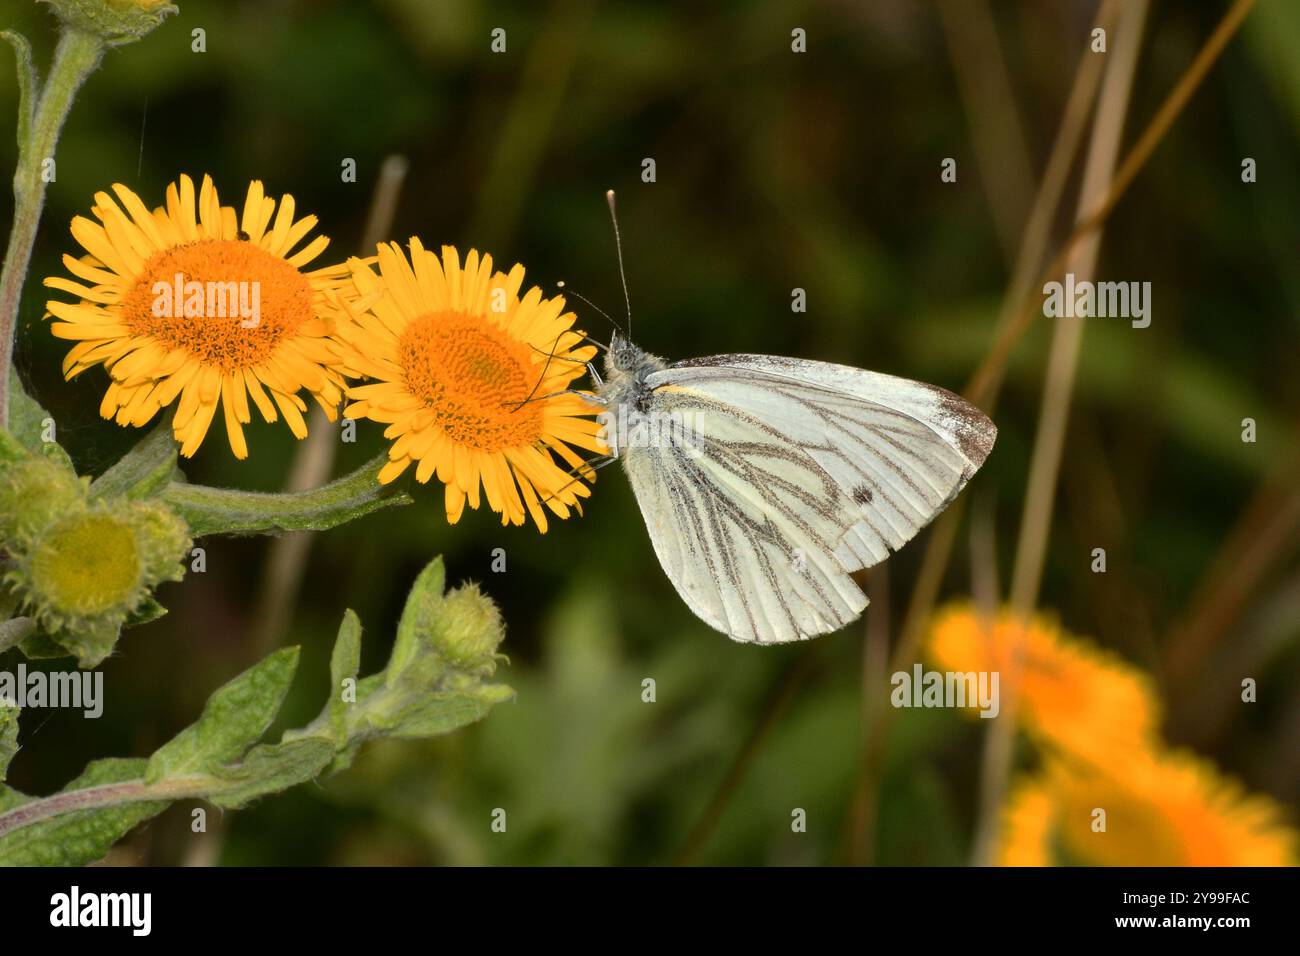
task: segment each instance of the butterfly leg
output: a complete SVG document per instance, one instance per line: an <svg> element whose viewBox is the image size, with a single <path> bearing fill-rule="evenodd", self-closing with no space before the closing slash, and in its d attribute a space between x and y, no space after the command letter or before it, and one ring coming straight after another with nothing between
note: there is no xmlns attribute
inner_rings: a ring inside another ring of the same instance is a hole
<svg viewBox="0 0 1300 956"><path fill-rule="evenodd" d="M617 455L604 455L590 460L575 468L568 470L567 475L572 479L552 493L540 500L544 503L556 497L569 487L579 481L585 479L589 480L591 474L617 460Z"/></svg>

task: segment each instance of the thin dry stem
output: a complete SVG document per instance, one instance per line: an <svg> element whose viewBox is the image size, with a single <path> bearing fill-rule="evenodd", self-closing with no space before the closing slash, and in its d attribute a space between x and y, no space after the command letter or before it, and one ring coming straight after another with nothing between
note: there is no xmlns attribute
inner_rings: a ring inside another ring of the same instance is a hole
<svg viewBox="0 0 1300 956"><path fill-rule="evenodd" d="M271 541L264 569L257 611L254 641L256 655L260 657L279 644L297 600L314 537L314 532L293 532ZM304 491L324 484L332 473L338 449L338 433L321 408L313 406L308 426L308 435L297 447L286 485L286 492ZM361 255L372 255L377 244L390 234L397 202L408 168L408 161L400 155L390 155L382 164L370 208L361 246Z"/></svg>
<svg viewBox="0 0 1300 956"><path fill-rule="evenodd" d="M1054 329L1012 579L1011 602L1017 621L1025 621L1037 603L1085 320L1072 314L1058 318ZM1132 0L1122 8L1114 34L1085 166L1078 206L1078 221L1086 222L1109 193L1130 99L1147 7L1147 0ZM1022 633L1018 627L1010 643L1007 673L1002 675L999 719L994 721L986 736L981 775L980 807L972 858L974 865L991 865L995 859L1003 803L1014 754ZM1093 280L1103 232L1097 227L1075 248L1066 270L1080 282Z"/></svg>
<svg viewBox="0 0 1300 956"><path fill-rule="evenodd" d="M969 130L995 230L1008 262L1018 254L1027 212L1027 199L1036 189L1020 115L993 16L985 0L940 0L936 6L958 80L958 87L969 121Z"/></svg>

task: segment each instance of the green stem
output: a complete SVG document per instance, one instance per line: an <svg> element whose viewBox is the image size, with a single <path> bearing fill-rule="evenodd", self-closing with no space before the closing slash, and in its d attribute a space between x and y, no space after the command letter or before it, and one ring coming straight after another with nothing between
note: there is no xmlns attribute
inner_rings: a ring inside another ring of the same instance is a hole
<svg viewBox="0 0 1300 956"><path fill-rule="evenodd" d="M388 460L386 452L381 454L352 473L319 488L303 492L283 493L252 492L172 482L162 491L162 499L187 522L194 537L220 533L251 534L309 530L326 530L389 505L406 504L411 500L408 495L378 482L378 472Z"/></svg>
<svg viewBox="0 0 1300 956"><path fill-rule="evenodd" d="M140 780L107 784L59 793L22 804L0 815L0 838L12 832L32 825L43 820L68 813L124 804L202 796L213 791L213 781L205 776L162 780L152 785Z"/></svg>
<svg viewBox="0 0 1300 956"><path fill-rule="evenodd" d="M104 41L100 37L65 27L61 34L48 75L37 100L25 141L21 143L14 181L15 208L13 222L0 280L0 427L8 427L9 380L21 293L28 269L45 199L44 161L53 159L58 138L77 92L88 76L98 65L104 49Z"/></svg>

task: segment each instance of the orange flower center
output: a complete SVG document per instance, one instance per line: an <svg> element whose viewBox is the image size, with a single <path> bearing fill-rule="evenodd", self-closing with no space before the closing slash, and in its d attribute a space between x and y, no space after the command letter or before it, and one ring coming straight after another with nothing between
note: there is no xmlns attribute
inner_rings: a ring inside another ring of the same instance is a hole
<svg viewBox="0 0 1300 956"><path fill-rule="evenodd" d="M135 335L152 336L165 350L184 349L204 363L229 372L264 362L277 345L313 318L313 290L307 277L287 262L248 241L205 239L161 250L147 260L135 285L124 295L121 305L125 323Z"/></svg>
<svg viewBox="0 0 1300 956"><path fill-rule="evenodd" d="M434 421L453 442L489 452L533 444L541 436L541 404L522 404L538 384L539 373L527 344L515 340L491 323L456 312L444 311L418 316L407 325L397 342L398 359L408 391L434 413Z"/></svg>

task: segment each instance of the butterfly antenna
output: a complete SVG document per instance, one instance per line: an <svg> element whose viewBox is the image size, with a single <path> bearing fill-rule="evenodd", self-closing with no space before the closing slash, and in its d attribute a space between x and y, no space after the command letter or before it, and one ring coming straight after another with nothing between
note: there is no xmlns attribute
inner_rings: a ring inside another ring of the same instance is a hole
<svg viewBox="0 0 1300 956"><path fill-rule="evenodd" d="M625 298L625 309L628 339L630 339L631 320L630 311L630 299L625 272L621 243L621 239L616 212L615 193L612 188L606 191L606 199L609 207L614 233L619 271Z"/></svg>
<svg viewBox="0 0 1300 956"><path fill-rule="evenodd" d="M568 356L562 356L554 355L546 350L540 348L535 345L530 345L531 348L540 355L546 355L555 360L573 363L579 365L587 365L586 360L573 358Z"/></svg>
<svg viewBox="0 0 1300 956"><path fill-rule="evenodd" d="M556 282L556 287L564 290L565 294L571 295L584 303L607 320L617 330L622 332L623 328L607 313L602 309L597 306L586 297L580 293L567 287L566 283L562 280ZM587 338L594 344L598 345L608 350L608 346L593 339Z"/></svg>
<svg viewBox="0 0 1300 956"><path fill-rule="evenodd" d="M520 402L511 409L512 413L517 411L533 399L545 378L551 364L555 357L555 353L559 343L565 333L561 332L556 338L547 357L547 360L536 383L528 394L525 399Z"/></svg>

